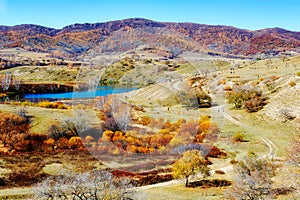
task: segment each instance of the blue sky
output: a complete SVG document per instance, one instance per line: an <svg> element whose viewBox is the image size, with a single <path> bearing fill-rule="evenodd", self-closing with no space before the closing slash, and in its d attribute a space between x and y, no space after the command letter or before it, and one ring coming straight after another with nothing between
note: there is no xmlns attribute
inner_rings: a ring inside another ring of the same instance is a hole
<svg viewBox="0 0 300 200"><path fill-rule="evenodd" d="M136 17L148 18L157 21L188 22L192 22L204 24L223 25L227 25L254 30L259 29L273 27L279 27L300 32L300 0L284 0L280 1L274 0L201 0L195 1L188 0L184 1L172 0L122 0L32 0L0 0L0 25L12 25L30 23L56 28L61 28L67 25L75 23L92 23Z"/></svg>

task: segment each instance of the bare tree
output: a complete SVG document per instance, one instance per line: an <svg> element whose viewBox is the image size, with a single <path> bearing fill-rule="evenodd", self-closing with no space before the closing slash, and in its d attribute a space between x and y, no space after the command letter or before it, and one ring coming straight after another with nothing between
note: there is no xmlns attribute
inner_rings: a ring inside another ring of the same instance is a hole
<svg viewBox="0 0 300 200"><path fill-rule="evenodd" d="M21 81L15 78L13 80L13 85L17 91L18 90L19 90L21 85Z"/></svg>
<svg viewBox="0 0 300 200"><path fill-rule="evenodd" d="M111 99L111 104L110 104L111 106L111 110L112 114L118 113L117 112L122 103L122 100L115 96L112 96Z"/></svg>
<svg viewBox="0 0 300 200"><path fill-rule="evenodd" d="M289 180L293 182L293 185L297 187L298 193L300 190L300 134L299 134L294 137L292 142L289 146L288 153L288 164L290 164L289 169L289 174L290 178Z"/></svg>
<svg viewBox="0 0 300 200"><path fill-rule="evenodd" d="M236 171L236 176L232 188L227 191L226 195L226 199L247 200L259 200L263 199L272 198L272 192L271 188L272 186L272 182L271 178L275 175L275 166L267 159L259 159L256 154L249 154L245 159L237 164Z"/></svg>
<svg viewBox="0 0 300 200"><path fill-rule="evenodd" d="M61 125L63 130L67 130L66 131L71 133L71 135L78 136L79 136L84 133L90 128L88 122L88 118L84 111L78 110L77 109L74 113L74 117L67 117L62 121Z"/></svg>
<svg viewBox="0 0 300 200"><path fill-rule="evenodd" d="M95 171L89 172L76 174L64 172L60 175L56 177L50 177L45 180L37 185L34 189L35 195L35 199L61 199L96 200L100 199L107 200L123 200L138 199L137 194L133 188L134 186L131 180L126 178L114 178L110 172L106 171Z"/></svg>
<svg viewBox="0 0 300 200"><path fill-rule="evenodd" d="M9 89L12 79L12 75L8 73L7 73L3 79L2 80L2 90L5 91Z"/></svg>
<svg viewBox="0 0 300 200"><path fill-rule="evenodd" d="M97 88L99 84L100 78L101 77L96 77L92 79L89 79L87 83L88 87L88 90L91 91L96 91Z"/></svg>
<svg viewBox="0 0 300 200"><path fill-rule="evenodd" d="M98 97L96 97L95 100L95 107L101 111L103 111L105 103L106 103L107 99L106 97L102 96Z"/></svg>
<svg viewBox="0 0 300 200"><path fill-rule="evenodd" d="M131 106L128 104L123 103L118 109L118 112L114 113L114 117L117 124L120 130L122 130L126 132L129 124L131 121Z"/></svg>

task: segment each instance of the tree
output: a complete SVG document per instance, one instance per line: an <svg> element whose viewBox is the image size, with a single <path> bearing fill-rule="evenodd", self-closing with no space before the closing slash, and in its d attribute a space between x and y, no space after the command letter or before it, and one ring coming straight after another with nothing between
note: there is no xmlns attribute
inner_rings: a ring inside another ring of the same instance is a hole
<svg viewBox="0 0 300 200"><path fill-rule="evenodd" d="M206 108L211 107L212 99L207 93L198 89L192 89L188 92L182 91L177 94L177 96L179 99L179 101L186 105L186 106L194 108Z"/></svg>
<svg viewBox="0 0 300 200"><path fill-rule="evenodd" d="M205 159L198 150L189 150L184 153L182 158L181 158L174 163L172 167L173 175L176 178L184 177L185 179L185 186L187 187L189 182L189 178L190 176L195 174L198 172L202 173L204 176L209 175L209 168L207 167L207 163Z"/></svg>
<svg viewBox="0 0 300 200"><path fill-rule="evenodd" d="M271 196L272 192L271 188L272 186L272 182L271 178L275 175L275 167L269 160L264 158L259 158L255 153L251 153L242 161L237 164L236 171L236 176L232 188L228 190L226 195L227 199L248 200L257 200L264 199Z"/></svg>
<svg viewBox="0 0 300 200"><path fill-rule="evenodd" d="M227 97L229 103L233 103L235 109L245 108L248 112L256 112L260 110L267 104L266 102L267 98L263 96L262 92L254 88L250 88L236 87L232 90L234 91L229 92Z"/></svg>
<svg viewBox="0 0 300 200"><path fill-rule="evenodd" d="M12 148L19 142L22 142L27 135L29 134L30 126L30 121L27 116L26 114L4 113L3 114L0 110L0 140L3 144L8 146Z"/></svg>
<svg viewBox="0 0 300 200"><path fill-rule="evenodd" d="M289 168L289 173L291 177L290 179L297 187L299 192L300 188L300 134L298 134L292 141L291 145L289 145L288 154L288 163L291 164Z"/></svg>
<svg viewBox="0 0 300 200"><path fill-rule="evenodd" d="M126 199L130 200L135 198L136 193L133 189L133 185L131 180L127 178L115 178L110 172L106 171L99 171L95 170L91 172L81 173L76 174L64 172L60 175L56 177L49 177L45 180L37 185L34 190L36 200L37 199L75 199L84 200L89 199L94 200L101 199L106 200L110 199L121 200Z"/></svg>
<svg viewBox="0 0 300 200"><path fill-rule="evenodd" d="M84 112L80 110L77 110L75 113L74 117L67 117L62 120L61 125L63 130L64 130L72 136L81 136L87 132L90 128L88 122L88 118Z"/></svg>
<svg viewBox="0 0 300 200"><path fill-rule="evenodd" d="M126 132L129 124L131 121L131 105L123 103L118 108L117 112L114 112L113 115L118 126L120 130L122 130Z"/></svg>
<svg viewBox="0 0 300 200"><path fill-rule="evenodd" d="M292 143L289 147L289 152L288 159L290 163L300 168L300 134L298 135L293 139Z"/></svg>

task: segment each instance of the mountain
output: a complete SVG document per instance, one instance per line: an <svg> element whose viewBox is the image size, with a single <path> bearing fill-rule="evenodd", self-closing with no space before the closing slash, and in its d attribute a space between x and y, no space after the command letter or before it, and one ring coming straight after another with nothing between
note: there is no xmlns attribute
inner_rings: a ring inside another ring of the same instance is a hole
<svg viewBox="0 0 300 200"><path fill-rule="evenodd" d="M179 54L184 51L192 51L213 54L227 55L250 56L257 54L275 54L279 52L290 51L300 52L300 32L294 32L279 28L272 28L252 31L228 26L218 26L190 23L184 23L158 22L146 19L138 18L133 18L129 19L100 23L95 23L75 24L67 26L61 29L56 29L35 25L28 24L13 26L0 26L0 48L21 47L28 50L39 52L46 52L59 57L75 58L89 51L95 50L101 53L119 52L132 50L142 45L155 49L162 49Z"/></svg>

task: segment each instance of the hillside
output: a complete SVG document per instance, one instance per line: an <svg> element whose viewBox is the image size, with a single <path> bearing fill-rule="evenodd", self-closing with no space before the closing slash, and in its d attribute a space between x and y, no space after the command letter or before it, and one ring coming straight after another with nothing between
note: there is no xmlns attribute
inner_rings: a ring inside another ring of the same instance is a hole
<svg viewBox="0 0 300 200"><path fill-rule="evenodd" d="M0 48L20 47L32 51L49 53L57 57L66 57L75 59L89 51L96 50L101 53L118 52L133 50L142 45L145 45L158 51L162 49L169 51L175 56L185 51L191 51L214 55L218 54L228 56L254 56L258 54L275 55L280 52L291 51L299 52L300 42L300 32L294 32L278 28L273 28L253 31L227 26L218 26L190 23L173 23L157 22L146 19L136 18L114 21L102 23L87 24L75 24L67 26L61 29L56 29L40 26L27 24L14 26L0 26Z"/></svg>

